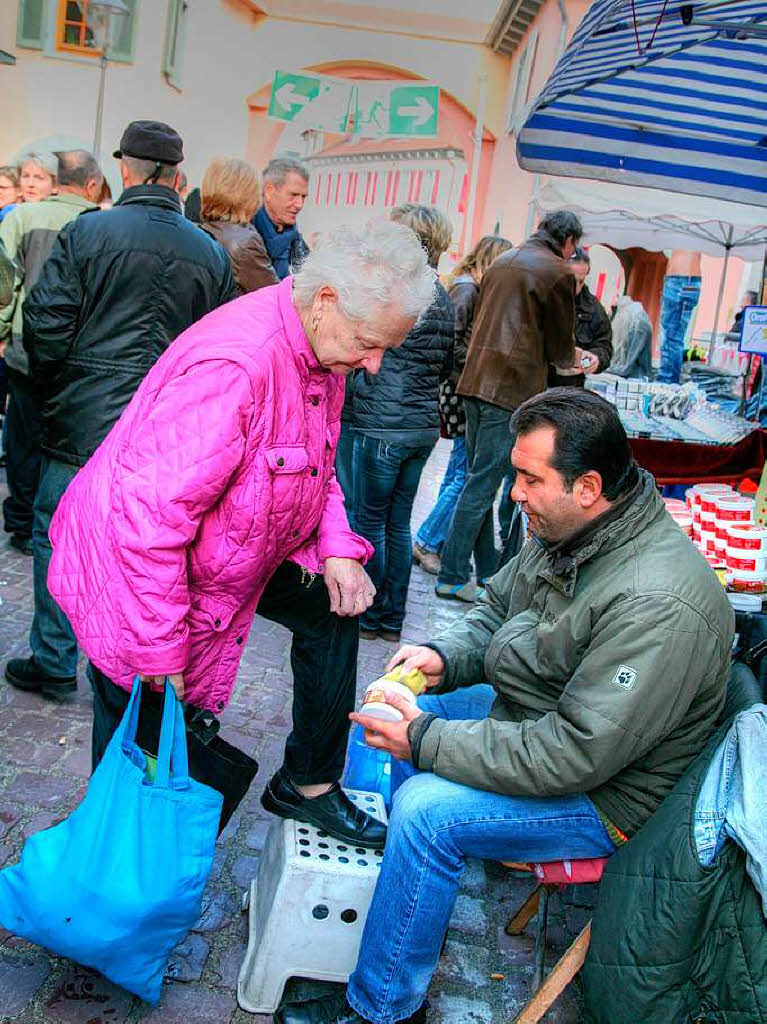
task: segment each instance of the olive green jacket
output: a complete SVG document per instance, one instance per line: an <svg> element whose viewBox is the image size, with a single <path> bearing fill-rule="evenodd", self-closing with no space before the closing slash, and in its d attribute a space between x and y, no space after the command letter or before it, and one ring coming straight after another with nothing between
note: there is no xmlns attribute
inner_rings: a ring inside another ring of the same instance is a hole
<svg viewBox="0 0 767 1024"><path fill-rule="evenodd" d="M723 703L735 620L722 586L699 552L669 517L650 475L642 471L636 489L572 543L550 550L529 539L518 556L488 582L485 595L463 620L430 643L447 663L441 692L488 681L498 692L489 719L474 722L434 719L420 736L416 766L469 786L503 794L551 796L585 792L603 816L631 836L651 815L704 746Z"/></svg>

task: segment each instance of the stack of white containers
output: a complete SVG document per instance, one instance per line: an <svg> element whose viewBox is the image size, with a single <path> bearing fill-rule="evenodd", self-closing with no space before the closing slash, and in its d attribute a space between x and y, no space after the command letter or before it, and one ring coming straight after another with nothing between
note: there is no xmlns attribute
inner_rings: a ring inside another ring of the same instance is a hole
<svg viewBox="0 0 767 1024"><path fill-rule="evenodd" d="M737 493L728 484L699 484L689 489L685 494L692 519L692 539L715 569L726 569L728 584L737 590L756 593L767 592L767 530L755 523L755 499Z"/></svg>

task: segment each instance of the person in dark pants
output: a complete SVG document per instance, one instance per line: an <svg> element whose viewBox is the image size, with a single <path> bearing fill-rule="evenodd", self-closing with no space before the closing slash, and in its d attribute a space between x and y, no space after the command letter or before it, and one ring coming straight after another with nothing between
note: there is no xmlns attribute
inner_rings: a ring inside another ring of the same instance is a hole
<svg viewBox="0 0 767 1024"><path fill-rule="evenodd" d="M105 734L103 709L121 700L107 725L114 728L124 699L109 689L131 692L137 677L162 688L169 681L182 701L218 716L229 701L253 618L257 612L292 629L291 661L295 688L292 731L286 742L284 763L265 788L261 801L268 812L308 822L351 844L381 847L386 826L362 813L339 786L356 683L357 618L370 604L376 591L363 566L373 552L368 542L350 530L333 467L346 374L357 367L376 373L387 348L400 344L434 296L435 277L415 236L401 225L386 223L329 234L294 278L251 292L213 312L179 336L154 365L104 442L68 487L51 523L50 594L62 607L90 661L109 682L95 676L99 738ZM112 697L98 704L104 685Z"/></svg>
<svg viewBox="0 0 767 1024"><path fill-rule="evenodd" d="M495 545L493 502L508 468L511 448L509 425L512 411L529 397L545 389L549 363L565 367L579 363L583 354L574 343L574 278L568 262L582 234L581 222L569 211L555 211L542 221L537 232L519 248L500 255L483 276L470 346L457 391L465 398L468 472L466 484L456 506L443 554L435 592L441 597L472 602L485 580L496 571L498 556ZM475 561L477 584L470 580L471 553Z"/></svg>
<svg viewBox="0 0 767 1024"><path fill-rule="evenodd" d="M300 782L317 778L340 778L343 771L348 733L348 715L354 708L358 643L357 618L331 613L329 593L321 574L307 574L295 563L288 561L281 565L268 582L258 602L257 614L290 630L293 636L291 659L294 681L292 729L285 746L284 769L292 780ZM98 765L130 699L130 692L117 686L91 663L88 672L94 694L94 715L92 741L92 768ZM203 713L201 709L187 702L185 712L188 722ZM147 695L149 700L161 701L161 694L150 690Z"/></svg>
<svg viewBox="0 0 767 1024"><path fill-rule="evenodd" d="M82 150L60 152L56 166L57 193L38 202L26 202L17 206L0 224L0 240L18 269L13 294L0 310L0 340L6 339L5 355L11 399L8 410L7 432L7 479L9 494L3 505L5 531L11 534L10 544L24 554L33 555L32 540L35 498L37 493L41 467L42 399L40 382L31 379L28 358L22 343L24 304L54 246L60 230L84 212L94 210L104 181L101 170L91 154Z"/></svg>
<svg viewBox="0 0 767 1024"><path fill-rule="evenodd" d="M381 638L391 642L399 641L406 610L407 595L412 566L411 514L422 471L440 433L439 384L448 379L452 367L454 343L454 313L445 288L438 284L435 299L400 347L386 353L379 373L374 377L362 372L354 381L349 425L353 430L353 525L373 545L374 553L367 568L377 592L371 607L360 618L360 635L365 639ZM449 245L453 228L445 216L433 206L405 204L392 210L391 219L407 226L419 238L433 269Z"/></svg>
<svg viewBox="0 0 767 1024"><path fill-rule="evenodd" d="M107 435L156 359L188 325L237 295L225 250L182 216L176 186L183 153L181 138L168 124L140 120L126 127L118 154L124 191L112 210L87 210L54 235L50 253L23 305L22 341L29 360L30 386L42 401L41 449L43 458L33 517L35 615L30 637L31 657L11 659L4 668L7 681L16 687L54 700L76 690L77 642L70 626L46 584L51 549L48 534L52 517L67 486ZM4 221L1 232L24 210L23 206ZM62 199L58 196L35 205L39 209Z"/></svg>

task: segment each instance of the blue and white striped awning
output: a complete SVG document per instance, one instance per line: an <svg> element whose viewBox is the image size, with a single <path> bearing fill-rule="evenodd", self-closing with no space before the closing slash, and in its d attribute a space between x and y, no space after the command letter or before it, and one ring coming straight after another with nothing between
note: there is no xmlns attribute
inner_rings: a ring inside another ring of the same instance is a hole
<svg viewBox="0 0 767 1024"><path fill-rule="evenodd" d="M595 0L536 102L517 139L519 165L528 170L556 175L594 178L767 206L767 0L672 3L650 0Z"/></svg>

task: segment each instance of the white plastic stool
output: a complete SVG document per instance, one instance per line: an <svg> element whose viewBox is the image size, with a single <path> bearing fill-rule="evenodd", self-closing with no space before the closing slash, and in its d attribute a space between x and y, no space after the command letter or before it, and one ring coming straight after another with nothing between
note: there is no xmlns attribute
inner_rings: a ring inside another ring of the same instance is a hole
<svg viewBox="0 0 767 1024"><path fill-rule="evenodd" d="M256 877L251 883L249 898L249 945L239 974L237 995L240 1007L252 1013L272 1014L278 1007L287 978L294 976L346 982L355 966L365 920L381 865L383 851L353 846L335 839L309 825L292 820L277 820L269 831ZM381 794L347 790L347 795L370 815L384 822L388 821Z"/></svg>

